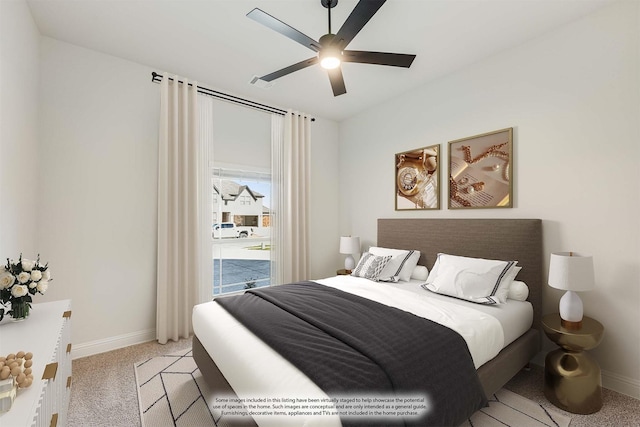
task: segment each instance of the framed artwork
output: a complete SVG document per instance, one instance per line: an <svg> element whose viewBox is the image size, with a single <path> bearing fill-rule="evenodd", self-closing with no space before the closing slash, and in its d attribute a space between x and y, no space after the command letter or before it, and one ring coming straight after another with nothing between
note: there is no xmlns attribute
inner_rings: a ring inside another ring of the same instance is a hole
<svg viewBox="0 0 640 427"><path fill-rule="evenodd" d="M411 210L440 209L439 174L439 161L440 145L434 145L395 154L395 200L395 210Z"/></svg>
<svg viewBox="0 0 640 427"><path fill-rule="evenodd" d="M512 207L513 194L512 185L512 142L513 128L509 128L448 142L449 143L449 196L448 209Z"/></svg>

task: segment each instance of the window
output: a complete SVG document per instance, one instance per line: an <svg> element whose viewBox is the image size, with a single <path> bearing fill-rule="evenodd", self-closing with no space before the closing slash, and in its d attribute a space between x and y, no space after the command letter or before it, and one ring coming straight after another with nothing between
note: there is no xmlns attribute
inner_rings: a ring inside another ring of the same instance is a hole
<svg viewBox="0 0 640 427"><path fill-rule="evenodd" d="M270 285L271 267L271 233L269 216L271 193L271 177L269 173L261 172L249 172L216 166L213 170L212 182L213 196L212 250L213 254L213 295L242 291L246 289Z"/></svg>
<svg viewBox="0 0 640 427"><path fill-rule="evenodd" d="M200 301L208 301L212 296L242 290L249 287L268 286L271 282L271 232L269 219L271 191L271 129L272 115L206 96L200 96L198 100L200 117L199 123L202 142L200 183L202 191L201 196L202 227L205 233L200 252L203 257L202 268L200 272ZM214 229L214 224L230 224L230 228L220 228L217 233ZM250 197L250 204L241 204L242 196ZM229 181L238 184L229 189ZM255 192L262 196L254 199Z"/></svg>

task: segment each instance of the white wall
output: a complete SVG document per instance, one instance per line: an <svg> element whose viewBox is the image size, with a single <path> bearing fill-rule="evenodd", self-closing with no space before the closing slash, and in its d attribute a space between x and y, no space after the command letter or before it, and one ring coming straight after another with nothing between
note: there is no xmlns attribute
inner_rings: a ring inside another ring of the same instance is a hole
<svg viewBox="0 0 640 427"><path fill-rule="evenodd" d="M73 334L74 349L79 350L89 343L101 342L108 338L128 336L132 340L153 338L155 320L157 144L159 104L158 86L150 82L151 69L93 51L44 37L41 44L40 139L40 191L41 196L39 244L50 263L54 279L45 298L49 300L72 298L74 323Z"/></svg>
<svg viewBox="0 0 640 427"><path fill-rule="evenodd" d="M341 191L340 231L361 236L364 249L375 242L377 217L512 217L543 218L545 259L550 252L571 250L594 255L597 289L582 295L586 314L603 322L606 332L602 344L591 352L602 366L605 386L640 398L640 245L638 213L640 209L640 117L639 2L621 2L519 47L504 52L349 119L340 125L340 183L352 183L353 191ZM514 127L514 209L447 210L447 187L441 188L441 211L395 212L394 207L394 153L441 143L443 172L442 179L446 183L448 141L508 127ZM561 292L545 287L544 294L545 313L556 312Z"/></svg>
<svg viewBox="0 0 640 427"><path fill-rule="evenodd" d="M38 118L39 62L40 37L27 5L21 1L0 1L0 265L7 258L17 258L21 252L28 258L35 258L39 249L37 241L39 199L40 195L37 184L39 172L38 139Z"/></svg>
<svg viewBox="0 0 640 427"><path fill-rule="evenodd" d="M252 167L261 170L271 170L271 116L259 110L250 109L240 105L218 100L214 100L212 112L213 125L213 136L214 142L213 159L214 163L221 163L229 165L240 165ZM240 116L245 123L239 123Z"/></svg>
<svg viewBox="0 0 640 427"><path fill-rule="evenodd" d="M311 210L309 220L311 225L309 237L310 243L309 253L310 257L310 279L317 279L335 275L337 270L343 265L342 257L339 253L339 195L343 190L340 185L339 162L338 125L333 121L319 118L312 125L311 161L310 210Z"/></svg>
<svg viewBox="0 0 640 427"><path fill-rule="evenodd" d="M38 247L51 264L55 279L42 301L69 298L73 299L74 325L73 333L74 358L154 338L156 277L156 193L159 86L150 82L151 68L55 40L43 36L40 67L42 76L40 96L40 189L41 196L38 220L41 230ZM312 130L312 152L318 155L312 162L312 187L318 192L311 205L318 210L316 216L329 217L332 225L323 233L312 234L311 253L322 259L312 265L312 273L323 276L336 267L334 262L326 262L327 254L334 257L337 238L337 166L325 167L323 163L337 158L337 123L318 119ZM242 153L255 155L256 166L261 166L270 144L270 119L267 115L221 102L215 106L221 120L213 122L217 138L235 147L242 146ZM267 128L261 139L255 134L266 116ZM229 163L228 150L216 151L221 159ZM246 126L245 119L252 121L252 126ZM325 171L332 175L325 180ZM261 145L266 140L267 150Z"/></svg>

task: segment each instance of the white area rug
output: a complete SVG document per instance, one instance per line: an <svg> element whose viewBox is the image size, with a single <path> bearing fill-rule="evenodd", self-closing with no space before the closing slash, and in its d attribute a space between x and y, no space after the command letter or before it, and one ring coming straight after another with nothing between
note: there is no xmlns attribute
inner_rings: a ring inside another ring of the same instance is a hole
<svg viewBox="0 0 640 427"><path fill-rule="evenodd" d="M187 427L213 426L217 425L204 397L210 394L209 389L203 379L193 359L190 349L182 352L169 355L155 357L145 361L134 364L136 382L142 427L162 427L166 426Z"/></svg>
<svg viewBox="0 0 640 427"><path fill-rule="evenodd" d="M489 398L489 406L478 411L465 423L460 427L491 427L498 426L529 427L568 427L572 418L555 411L544 407L536 402L530 400L503 388Z"/></svg>
<svg viewBox="0 0 640 427"><path fill-rule="evenodd" d="M142 427L163 427L167 426L186 427L196 427L217 426L220 420L206 402L213 401L212 394L203 379L191 355L191 350L178 353L156 357L134 364ZM502 388L489 399L489 406L478 411L460 427L569 427L571 418Z"/></svg>

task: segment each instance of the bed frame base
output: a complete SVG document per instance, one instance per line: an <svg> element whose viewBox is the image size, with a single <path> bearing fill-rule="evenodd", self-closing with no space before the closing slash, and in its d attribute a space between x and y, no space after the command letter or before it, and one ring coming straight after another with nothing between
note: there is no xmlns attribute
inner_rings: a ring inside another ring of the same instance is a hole
<svg viewBox="0 0 640 427"><path fill-rule="evenodd" d="M229 384L195 334L192 340L192 355L203 377L215 396L237 397L236 393ZM232 422L227 421L222 417L216 421L218 427L258 427L252 417L248 416L246 417L234 417Z"/></svg>
<svg viewBox="0 0 640 427"><path fill-rule="evenodd" d="M486 395L490 396L500 389L514 376L521 370L529 365L530 360L536 355L539 349L539 334L537 330L531 329L515 341L501 351L497 356L480 367L477 371L480 380Z"/></svg>

